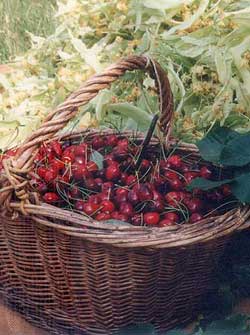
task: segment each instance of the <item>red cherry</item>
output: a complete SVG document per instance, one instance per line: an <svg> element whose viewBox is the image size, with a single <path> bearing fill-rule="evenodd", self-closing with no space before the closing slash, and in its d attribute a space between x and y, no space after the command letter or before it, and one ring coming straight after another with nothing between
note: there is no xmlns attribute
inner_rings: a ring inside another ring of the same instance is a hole
<svg viewBox="0 0 250 335"><path fill-rule="evenodd" d="M85 186L88 190L96 191L98 188L96 183L94 179L95 178L87 177L89 178L85 178L84 182Z"/></svg>
<svg viewBox="0 0 250 335"><path fill-rule="evenodd" d="M212 175L212 171L206 166L203 166L200 170L200 175L201 177L206 179L210 179Z"/></svg>
<svg viewBox="0 0 250 335"><path fill-rule="evenodd" d="M98 189L102 189L101 188L103 184L103 180L100 178L96 178L94 179L96 184L98 187Z"/></svg>
<svg viewBox="0 0 250 335"><path fill-rule="evenodd" d="M60 158L62 154L63 151L62 148L61 144L57 141L53 141L52 143L51 141L51 146L53 151L55 152L56 156Z"/></svg>
<svg viewBox="0 0 250 335"><path fill-rule="evenodd" d="M48 203L53 203L58 201L59 199L59 197L56 193L52 192L48 192L44 194L43 199Z"/></svg>
<svg viewBox="0 0 250 335"><path fill-rule="evenodd" d="M163 201L163 196L157 191L156 190L152 190L153 198L154 201Z"/></svg>
<svg viewBox="0 0 250 335"><path fill-rule="evenodd" d="M89 176L89 173L87 169L86 165L74 163L72 166L72 171L73 177L77 180L83 180L83 178L85 178Z"/></svg>
<svg viewBox="0 0 250 335"><path fill-rule="evenodd" d="M72 187L69 192L71 198L76 199L81 195L81 193L78 187L76 186L72 186Z"/></svg>
<svg viewBox="0 0 250 335"><path fill-rule="evenodd" d="M117 159L119 161L121 161L125 159L125 157L126 159L128 155L127 148L118 146L113 149L113 154L116 160Z"/></svg>
<svg viewBox="0 0 250 335"><path fill-rule="evenodd" d="M134 205L138 203L139 201L139 197L138 192L134 190L130 190L128 194L128 198L129 202L133 204Z"/></svg>
<svg viewBox="0 0 250 335"><path fill-rule="evenodd" d="M16 155L17 151L17 149L11 149L7 150L8 151L4 154L8 157L14 157Z"/></svg>
<svg viewBox="0 0 250 335"><path fill-rule="evenodd" d="M92 147L97 150L98 149L102 148L104 145L105 144L104 141L103 137L99 136L101 137L98 136L96 137L92 140Z"/></svg>
<svg viewBox="0 0 250 335"><path fill-rule="evenodd" d="M165 160L161 160L160 163L160 168L162 172L169 170L170 166L170 163L169 162Z"/></svg>
<svg viewBox="0 0 250 335"><path fill-rule="evenodd" d="M183 192L170 192L165 195L165 198L168 204L174 207L178 207L180 202L184 202L183 201L185 197L185 193Z"/></svg>
<svg viewBox="0 0 250 335"><path fill-rule="evenodd" d="M143 218L141 214L136 214L132 216L131 219L132 224L136 226L141 226L143 223Z"/></svg>
<svg viewBox="0 0 250 335"><path fill-rule="evenodd" d="M126 182L128 186L132 185L136 183L137 183L138 178L134 175L130 175L127 177L127 181Z"/></svg>
<svg viewBox="0 0 250 335"><path fill-rule="evenodd" d="M102 185L102 190L103 192L106 191L110 192L114 187L114 183L110 181L108 182L104 182Z"/></svg>
<svg viewBox="0 0 250 335"><path fill-rule="evenodd" d="M120 213L123 214L127 215L128 217L132 216L134 212L133 207L129 202L122 202L120 205Z"/></svg>
<svg viewBox="0 0 250 335"><path fill-rule="evenodd" d="M170 165L172 168L176 168L177 169L181 167L182 161L179 155L173 155L167 159L167 161Z"/></svg>
<svg viewBox="0 0 250 335"><path fill-rule="evenodd" d="M118 216L120 215L119 211L115 211L111 213L111 218L117 220L118 220Z"/></svg>
<svg viewBox="0 0 250 335"><path fill-rule="evenodd" d="M77 211L84 211L84 207L85 203L83 200L78 200L75 204L75 206L74 206Z"/></svg>
<svg viewBox="0 0 250 335"><path fill-rule="evenodd" d="M164 219L170 220L171 221L177 223L179 222L179 215L177 213L173 212L169 212L164 214Z"/></svg>
<svg viewBox="0 0 250 335"><path fill-rule="evenodd" d="M70 180L70 176L71 177L69 173L67 172L62 175L64 176L60 176L59 179L59 180L65 184L69 184Z"/></svg>
<svg viewBox="0 0 250 335"><path fill-rule="evenodd" d="M53 168L51 167L49 170L48 168L44 175L44 179L46 183L50 183L51 182L57 177L57 171Z"/></svg>
<svg viewBox="0 0 250 335"><path fill-rule="evenodd" d="M61 160L55 159L51 162L51 166L58 171L62 170L64 168L64 164Z"/></svg>
<svg viewBox="0 0 250 335"><path fill-rule="evenodd" d="M37 153L34 159L34 163L37 164L43 161L44 159L45 158L41 155L43 154ZM6 158L4 156L6 155L1 155L0 161L1 160L2 162L2 159Z"/></svg>
<svg viewBox="0 0 250 335"><path fill-rule="evenodd" d="M159 227L167 227L175 224L175 222L169 219L164 219L159 222Z"/></svg>
<svg viewBox="0 0 250 335"><path fill-rule="evenodd" d="M76 156L75 158L75 162L79 164L85 165L85 161L86 161L85 157L81 156Z"/></svg>
<svg viewBox="0 0 250 335"><path fill-rule="evenodd" d="M122 172L120 178L120 183L124 185L127 183L128 174L124 172Z"/></svg>
<svg viewBox="0 0 250 335"><path fill-rule="evenodd" d="M197 172L187 172L183 174L185 175L184 176L185 182L187 185L191 183L193 179L198 177L199 175L199 173Z"/></svg>
<svg viewBox="0 0 250 335"><path fill-rule="evenodd" d="M183 163L182 162L180 169L181 172L184 173L189 172L189 166Z"/></svg>
<svg viewBox="0 0 250 335"><path fill-rule="evenodd" d="M99 221L103 221L111 219L111 215L109 213L101 212L103 213L98 213L95 217L96 220Z"/></svg>
<svg viewBox="0 0 250 335"><path fill-rule="evenodd" d="M64 155L73 154L71 153L75 154L76 146L74 145L70 145L72 146L68 146L65 150L64 148L62 155Z"/></svg>
<svg viewBox="0 0 250 335"><path fill-rule="evenodd" d="M103 201L102 201L100 205L101 207L101 211L104 212L109 212L109 213L114 211L115 210L115 206L113 202L109 200L105 200Z"/></svg>
<svg viewBox="0 0 250 335"><path fill-rule="evenodd" d="M125 148L127 148L129 144L129 142L127 138L122 139L118 140L117 145L117 146Z"/></svg>
<svg viewBox="0 0 250 335"><path fill-rule="evenodd" d="M70 164L74 162L75 158L75 156L73 152L68 152L67 154L63 153L62 158L62 162L66 164Z"/></svg>
<svg viewBox="0 0 250 335"><path fill-rule="evenodd" d="M224 196L230 196L232 193L230 186L227 184L223 185L222 184L221 190L222 188L222 192Z"/></svg>
<svg viewBox="0 0 250 335"><path fill-rule="evenodd" d="M48 171L45 167L41 166L42 167L38 167L37 170L37 174L38 174L40 178L44 178L47 171Z"/></svg>
<svg viewBox="0 0 250 335"><path fill-rule="evenodd" d="M124 195L127 197L128 196L129 190L125 188L117 188L115 192L117 196Z"/></svg>
<svg viewBox="0 0 250 335"><path fill-rule="evenodd" d="M148 225L156 225L158 224L160 220L160 216L159 213L155 212L148 212L144 214L144 222Z"/></svg>
<svg viewBox="0 0 250 335"><path fill-rule="evenodd" d="M150 202L149 205L150 210L154 211L159 212L161 213L164 209L164 205L162 200L155 200L157 201Z"/></svg>
<svg viewBox="0 0 250 335"><path fill-rule="evenodd" d="M168 171L165 171L164 176L169 180L178 180L180 179L178 174L175 172L170 170L166 170Z"/></svg>
<svg viewBox="0 0 250 335"><path fill-rule="evenodd" d="M103 193L99 193L98 196L101 202L102 201L109 200L110 199L110 195L109 192L101 192Z"/></svg>
<svg viewBox="0 0 250 335"><path fill-rule="evenodd" d="M147 185L144 184L140 184L138 190L139 200L142 201L152 200L153 196L152 193Z"/></svg>
<svg viewBox="0 0 250 335"><path fill-rule="evenodd" d="M93 173L97 171L98 171L99 168L98 167L96 163L92 161L89 161L86 165L88 172Z"/></svg>
<svg viewBox="0 0 250 335"><path fill-rule="evenodd" d="M198 198L193 198L187 202L187 207L191 213L199 212L203 208L203 204L202 200L201 200Z"/></svg>
<svg viewBox="0 0 250 335"><path fill-rule="evenodd" d="M150 169L151 165L150 161L146 159L142 159L140 166L140 168L142 171L146 171Z"/></svg>
<svg viewBox="0 0 250 335"><path fill-rule="evenodd" d="M183 183L178 179L171 179L170 181L169 179L169 184L171 188L172 189L176 191L181 191L179 190L183 189Z"/></svg>
<svg viewBox="0 0 250 335"><path fill-rule="evenodd" d="M83 210L86 214L91 216L92 215L96 212L97 212L100 207L100 205L94 203L86 202L85 204L84 202L83 209Z"/></svg>
<svg viewBox="0 0 250 335"><path fill-rule="evenodd" d="M115 180L119 178L121 174L121 172L119 166L118 166L114 164L110 165L109 165L106 170L105 175L107 180Z"/></svg>
<svg viewBox="0 0 250 335"><path fill-rule="evenodd" d="M115 160L114 159L114 155L111 153L104 156L104 162L105 166L111 165L114 164Z"/></svg>
<svg viewBox="0 0 250 335"><path fill-rule="evenodd" d="M88 147L86 143L82 143L78 145L75 148L75 155L77 156L81 156L85 157L86 153L87 153L87 149Z"/></svg>
<svg viewBox="0 0 250 335"><path fill-rule="evenodd" d="M38 182L36 186L36 190L37 189L39 193L43 194L47 192L48 190L48 188L46 184L42 182Z"/></svg>
<svg viewBox="0 0 250 335"><path fill-rule="evenodd" d="M111 135L108 135L106 138L106 145L109 146L113 147L117 145L118 141L118 139L117 135L113 135L115 134Z"/></svg>
<svg viewBox="0 0 250 335"><path fill-rule="evenodd" d="M190 217L190 222L193 223L197 222L198 221L202 220L203 217L202 216L200 213L192 213L192 215Z"/></svg>
<svg viewBox="0 0 250 335"><path fill-rule="evenodd" d="M96 204L99 204L100 202L100 198L98 194L94 194L96 195L90 195L88 199L88 202Z"/></svg>

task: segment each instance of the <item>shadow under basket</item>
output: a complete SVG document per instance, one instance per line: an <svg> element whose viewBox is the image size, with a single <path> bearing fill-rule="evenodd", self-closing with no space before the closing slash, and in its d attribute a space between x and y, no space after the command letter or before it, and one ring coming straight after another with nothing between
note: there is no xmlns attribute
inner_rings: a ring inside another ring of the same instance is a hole
<svg viewBox="0 0 250 335"><path fill-rule="evenodd" d="M109 84L128 70L142 69L149 72L151 77L155 79L160 98L160 127L168 140L173 110L172 96L167 77L159 64L143 56L131 56L108 68L103 74L94 76L83 86L47 117L44 124L20 147L14 160L6 160L1 178L0 204L2 213L0 217L0 291L7 303L20 312L29 320L38 326L49 330L51 334L116 334L120 328L136 323L153 323L159 333L183 324L193 319L199 310L202 298L213 284L214 269L223 251L233 232L240 229L249 216L249 208L234 208L221 215L206 218L192 225L186 224L160 228L125 225L114 225L95 221L83 215L42 203L38 203L26 180L27 171L32 170L35 153L41 143L58 137L57 133L77 112L78 107L96 96L100 89L106 88ZM194 145L182 144L177 149L194 160L200 159L197 149ZM83 132L81 136L91 136L91 132Z"/></svg>

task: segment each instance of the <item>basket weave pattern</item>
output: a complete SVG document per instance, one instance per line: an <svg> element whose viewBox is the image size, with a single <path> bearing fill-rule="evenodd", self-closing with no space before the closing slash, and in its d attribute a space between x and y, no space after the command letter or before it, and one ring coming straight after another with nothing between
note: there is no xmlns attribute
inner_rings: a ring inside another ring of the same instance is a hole
<svg viewBox="0 0 250 335"><path fill-rule="evenodd" d="M202 296L208 289L212 282L213 270L231 234L247 222L250 212L247 208L236 208L221 216L209 217L198 224L177 226L162 228L137 227L129 225L113 225L97 222L82 215L41 203L38 195L30 191L26 176L28 171L32 169L34 156L39 145L56 137L56 133L77 113L78 107L86 103L100 91L128 70L141 69L149 72L155 80L159 94L161 116L160 127L168 140L170 135L173 106L172 96L167 77L159 65L143 56L133 56L121 61L107 69L102 75L96 75L48 116L41 128L32 135L20 148L15 159L4 162L4 171L0 180L1 184L0 203L1 207L0 226L0 292L28 318L40 326L48 329L54 334L62 334L63 330L73 330L78 334L108 334L123 326L140 322L153 322L160 332L190 320L198 309ZM188 144L179 144L178 151L190 154L191 159L197 159L198 155L196 147ZM62 139L80 136L92 136L97 133L89 131L65 136ZM157 143L157 139L153 139L152 144Z"/></svg>

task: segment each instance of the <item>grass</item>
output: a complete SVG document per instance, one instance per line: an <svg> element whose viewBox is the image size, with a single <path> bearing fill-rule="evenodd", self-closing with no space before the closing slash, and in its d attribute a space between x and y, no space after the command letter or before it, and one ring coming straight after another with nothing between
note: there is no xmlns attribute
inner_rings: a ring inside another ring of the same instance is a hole
<svg viewBox="0 0 250 335"><path fill-rule="evenodd" d="M0 0L0 63L5 63L12 59L15 56L27 50L30 46L29 36L26 32L30 32L36 35L45 36L53 32L54 28L54 21L53 17L56 5L56 0Z"/></svg>

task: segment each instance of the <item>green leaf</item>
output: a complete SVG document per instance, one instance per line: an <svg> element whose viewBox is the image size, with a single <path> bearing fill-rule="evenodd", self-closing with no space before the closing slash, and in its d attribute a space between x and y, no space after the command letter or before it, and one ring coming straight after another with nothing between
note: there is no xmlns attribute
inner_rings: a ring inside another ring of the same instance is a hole
<svg viewBox="0 0 250 335"><path fill-rule="evenodd" d="M122 328L119 332L119 335L156 335L156 333L153 325L149 324L144 324L142 325L134 325Z"/></svg>
<svg viewBox="0 0 250 335"><path fill-rule="evenodd" d="M187 333L178 329L174 330L172 330L168 332L165 334L163 335L187 335Z"/></svg>
<svg viewBox="0 0 250 335"><path fill-rule="evenodd" d="M101 154L97 151L93 151L90 156L90 160L96 163L99 169L103 169L103 164L104 158L102 154Z"/></svg>
<svg viewBox="0 0 250 335"><path fill-rule="evenodd" d="M202 178L195 178L187 187L187 189L191 191L192 190L197 188L206 191L218 187L225 184L231 183L235 180L233 179L227 179L219 181L215 181L209 180Z"/></svg>
<svg viewBox="0 0 250 335"><path fill-rule="evenodd" d="M245 335L249 334L249 330L247 330L247 322L248 316L237 315L229 318L225 320L221 320L212 322L211 325L209 325L204 333L204 335Z"/></svg>
<svg viewBox="0 0 250 335"><path fill-rule="evenodd" d="M165 10L175 8L183 5L189 1L185 0L187 1L179 0L156 0L158 1L152 0L144 0L142 2L145 7L154 9Z"/></svg>
<svg viewBox="0 0 250 335"><path fill-rule="evenodd" d="M221 164L228 166L239 166L237 167L243 166L249 163L250 161L250 134L245 134L236 137L229 141L226 145L221 152L221 156L220 160Z"/></svg>
<svg viewBox="0 0 250 335"><path fill-rule="evenodd" d="M150 124L152 120L152 115L151 115L145 111L129 103L115 103L117 104L113 104L109 105L109 110L114 111L112 112L117 112L122 115L126 117L131 118L136 121L138 125L145 127L149 127Z"/></svg>
<svg viewBox="0 0 250 335"><path fill-rule="evenodd" d="M220 163L220 159L222 151L229 140L234 139L237 141L240 137L241 135L234 131L230 129L225 127L221 127L220 128L218 124L215 124L215 125L206 136L206 137L201 140L197 143L200 153L203 159L212 162L216 163Z"/></svg>
<svg viewBox="0 0 250 335"><path fill-rule="evenodd" d="M238 199L243 203L250 203L250 173L246 173L248 174L243 174L235 179L231 184L231 188L233 193L237 199Z"/></svg>

